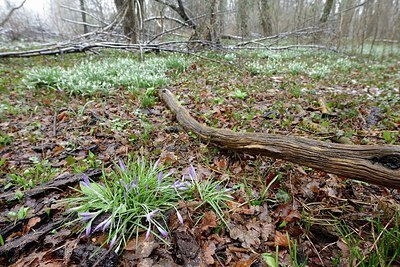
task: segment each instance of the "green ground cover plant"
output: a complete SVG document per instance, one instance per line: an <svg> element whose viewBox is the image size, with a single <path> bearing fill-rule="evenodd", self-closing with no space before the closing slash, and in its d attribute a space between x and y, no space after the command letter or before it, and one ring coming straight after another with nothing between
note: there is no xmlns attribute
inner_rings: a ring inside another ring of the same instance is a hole
<svg viewBox="0 0 400 267"><path fill-rule="evenodd" d="M184 70L188 65L188 61L183 58L176 56L170 56L165 58L155 57L147 59L143 63L131 58L106 58L101 60L93 61L86 60L72 67L67 68L57 67L41 67L32 69L26 72L24 82L29 89L39 89L46 88L54 90L64 90L71 94L89 95L98 94L106 95L119 86L123 87L130 91L139 91L137 90L164 86L169 82L169 78L165 76L165 71L172 70L177 74Z"/></svg>

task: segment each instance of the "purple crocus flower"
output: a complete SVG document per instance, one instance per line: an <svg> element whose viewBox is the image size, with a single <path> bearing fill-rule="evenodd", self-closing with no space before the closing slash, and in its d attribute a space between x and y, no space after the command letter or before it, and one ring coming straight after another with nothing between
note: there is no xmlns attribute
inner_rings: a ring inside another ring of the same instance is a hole
<svg viewBox="0 0 400 267"><path fill-rule="evenodd" d="M78 207L69 208L71 209L66 210L66 213L71 213L79 210L83 207L79 206L76 206Z"/></svg>
<svg viewBox="0 0 400 267"><path fill-rule="evenodd" d="M102 228L103 233L107 228L108 228L111 223L111 217L108 218L97 225L93 231L94 232L95 232L101 228Z"/></svg>
<svg viewBox="0 0 400 267"><path fill-rule="evenodd" d="M194 165L190 165L189 170L189 174L190 178L194 181L196 181L196 175L195 170L193 166Z"/></svg>
<svg viewBox="0 0 400 267"><path fill-rule="evenodd" d="M86 174L82 174L83 181L80 182L80 185L83 186L90 187L90 182L89 178Z"/></svg>
<svg viewBox="0 0 400 267"><path fill-rule="evenodd" d="M151 222L152 217L154 217L159 211L159 209L156 209L151 212L145 215L146 219L147 222Z"/></svg>
<svg viewBox="0 0 400 267"><path fill-rule="evenodd" d="M220 191L221 187L218 183L216 186L216 190L219 191Z"/></svg>
<svg viewBox="0 0 400 267"><path fill-rule="evenodd" d="M119 181L128 193L133 189L125 183L123 179L120 179Z"/></svg>
<svg viewBox="0 0 400 267"><path fill-rule="evenodd" d="M161 184L163 177L163 172L159 172L158 177L158 183Z"/></svg>
<svg viewBox="0 0 400 267"><path fill-rule="evenodd" d="M90 221L87 226L86 229L85 233L87 237L88 235L89 237L91 230L92 221Z"/></svg>
<svg viewBox="0 0 400 267"><path fill-rule="evenodd" d="M111 239L110 243L110 247L113 247L114 243L115 244L117 237L116 233L112 239Z"/></svg>
<svg viewBox="0 0 400 267"><path fill-rule="evenodd" d="M159 158L155 163L153 167L154 170L157 168L160 162L161 158Z"/></svg>
<svg viewBox="0 0 400 267"><path fill-rule="evenodd" d="M149 226L146 232L145 240L147 240L149 238L151 231L151 224L149 224Z"/></svg>
<svg viewBox="0 0 400 267"><path fill-rule="evenodd" d="M176 210L177 217L180 223L183 224L184 222L182 216L179 212L180 211Z"/></svg>
<svg viewBox="0 0 400 267"><path fill-rule="evenodd" d="M127 169L124 163L120 158L119 160L119 166L122 171L125 172L127 171Z"/></svg>
<svg viewBox="0 0 400 267"><path fill-rule="evenodd" d="M163 237L167 237L168 235L167 231L161 227L157 225L156 226L158 230L161 234Z"/></svg>
<svg viewBox="0 0 400 267"><path fill-rule="evenodd" d="M173 188L177 190L188 190L190 188L191 184L188 182L182 182L179 180L175 180L175 182L170 186Z"/></svg>
<svg viewBox="0 0 400 267"><path fill-rule="evenodd" d="M85 222L90 220L98 213L91 212L83 212L79 213L79 216L83 219L81 220Z"/></svg>

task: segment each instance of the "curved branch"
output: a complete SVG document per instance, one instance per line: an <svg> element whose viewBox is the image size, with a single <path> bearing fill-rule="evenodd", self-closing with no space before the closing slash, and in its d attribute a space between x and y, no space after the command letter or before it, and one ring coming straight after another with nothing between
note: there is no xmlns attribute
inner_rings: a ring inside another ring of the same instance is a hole
<svg viewBox="0 0 400 267"><path fill-rule="evenodd" d="M360 145L347 145L324 142L300 137L295 137L257 133L239 133L226 129L217 129L206 126L196 121L188 112L176 99L174 95L167 89L163 89L159 91L160 97L166 104L169 109L176 115L176 119L186 128L196 134L202 139L223 148L255 155L264 155L269 157L283 159L301 165L310 167L334 174L370 183L391 187L400 188L400 146Z"/></svg>
<svg viewBox="0 0 400 267"><path fill-rule="evenodd" d="M14 12L19 9L24 5L27 0L23 0L20 5L15 7L11 9L5 18L0 24L0 27L3 27L5 23L9 20Z"/></svg>

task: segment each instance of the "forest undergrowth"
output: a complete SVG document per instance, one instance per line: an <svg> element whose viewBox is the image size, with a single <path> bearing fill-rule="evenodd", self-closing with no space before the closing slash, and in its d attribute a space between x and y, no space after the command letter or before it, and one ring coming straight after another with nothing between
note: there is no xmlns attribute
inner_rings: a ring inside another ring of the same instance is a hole
<svg viewBox="0 0 400 267"><path fill-rule="evenodd" d="M359 145L400 145L400 54L384 58L372 56L351 56L315 50L259 51L242 51L234 53L202 53L200 57L175 54L146 54L143 63L136 53L103 50L96 54L79 54L29 58L1 59L0 67L0 266L38 266L43 262L54 265L105 266L296 266L400 266L399 189L373 185L275 159L230 152L200 141L197 136L181 127L157 96L158 88L169 88L197 120L212 127L231 129L238 132L252 132L298 136L329 142Z"/></svg>

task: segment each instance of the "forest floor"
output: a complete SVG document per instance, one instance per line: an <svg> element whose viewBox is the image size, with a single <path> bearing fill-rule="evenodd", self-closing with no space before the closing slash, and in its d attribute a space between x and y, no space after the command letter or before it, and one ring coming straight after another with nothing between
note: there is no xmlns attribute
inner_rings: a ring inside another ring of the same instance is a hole
<svg viewBox="0 0 400 267"><path fill-rule="evenodd" d="M174 68L164 71L169 82L144 89L129 90L125 85L111 82L109 91L89 92L52 86L48 80L32 82L32 70L45 67L49 70L71 68L85 61L100 62L111 57L115 59L131 58L138 61L138 56L123 52L100 51L96 54L81 54L0 60L0 266L162 266L383 266L400 266L399 189L372 185L266 157L253 156L226 151L200 141L198 137L182 128L162 102L157 97L157 88L169 88L195 119L212 127L227 128L240 132L255 132L308 137L312 139L360 145L375 144L400 145L400 56L383 57L353 57L327 52L297 50L278 52L241 52L234 54L204 53L201 58L181 56L187 60L185 67L178 71ZM190 175L192 164L200 180L223 181L223 185L233 189L230 193L232 199L221 204L224 222L210 205L195 206L181 202L177 207L183 219L183 225L178 224L176 216L167 216L165 222L168 234L162 242L155 234L145 239L146 232L142 231L127 240L118 252L107 244L98 249L108 238L107 233L97 232L86 237L81 221L69 226L65 204L59 201L80 194L71 188L82 188L82 172L93 181L107 179L107 174L118 168L119 159L127 163L128 155L145 158L149 163L157 160L177 178ZM169 56L145 54L145 59Z"/></svg>

